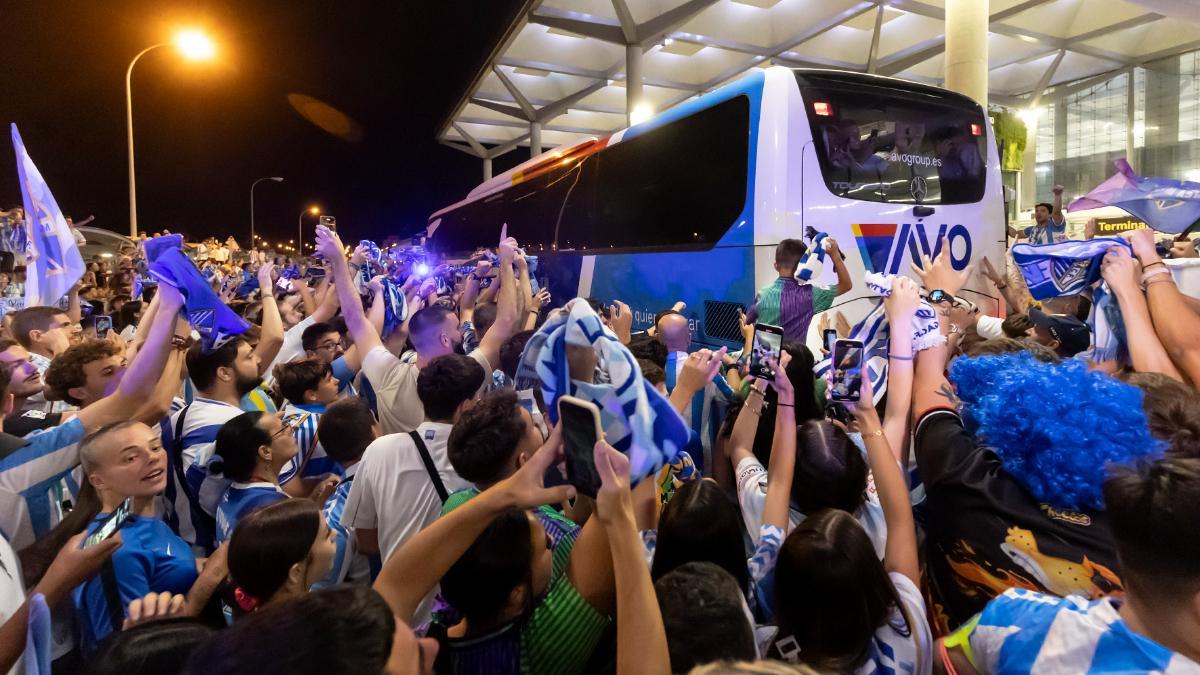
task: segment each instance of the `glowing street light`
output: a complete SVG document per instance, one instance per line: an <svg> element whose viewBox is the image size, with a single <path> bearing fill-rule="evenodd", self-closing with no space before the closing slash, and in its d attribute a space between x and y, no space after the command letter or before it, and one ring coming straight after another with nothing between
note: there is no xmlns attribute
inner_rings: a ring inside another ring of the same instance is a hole
<svg viewBox="0 0 1200 675"><path fill-rule="evenodd" d="M134 56L127 69L125 81L127 117L127 136L129 163L130 233L130 237L136 237L138 233L136 203L136 194L131 81L133 69L142 56L155 49L172 43L158 43L147 47ZM190 29L179 32L175 37L173 44L185 59L195 61L206 61L215 58L216 50L214 43L201 31Z"/></svg>
<svg viewBox="0 0 1200 675"><path fill-rule="evenodd" d="M213 59L216 53L215 43L205 34L198 30L190 29L181 31L174 37L174 45L185 58L195 61L205 61Z"/></svg>
<svg viewBox="0 0 1200 675"><path fill-rule="evenodd" d="M298 219L298 238L300 242L301 250L303 247L303 216L307 213L317 216L321 213L321 209L317 205L313 205L300 212Z"/></svg>

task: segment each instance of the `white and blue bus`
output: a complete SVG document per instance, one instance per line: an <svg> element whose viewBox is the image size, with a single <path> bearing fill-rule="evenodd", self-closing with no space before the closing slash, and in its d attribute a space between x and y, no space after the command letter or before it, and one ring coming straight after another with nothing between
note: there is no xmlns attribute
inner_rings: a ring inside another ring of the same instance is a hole
<svg viewBox="0 0 1200 675"><path fill-rule="evenodd" d="M864 271L908 274L910 260L935 253L944 234L956 269L987 255L998 263L1004 253L1004 205L997 149L986 112L973 100L948 90L884 77L847 72L770 67L611 135L547 152L478 186L462 201L431 215L427 229L429 248L448 253L493 245L502 223L539 262L539 276L558 303L575 296L591 296L606 304L618 298L634 309L635 329L648 327L656 312L684 300L697 342L714 346L741 344L736 311L754 302L756 291L778 277L773 268L775 245L784 238L804 238L807 227L836 238L857 286L834 304L854 324L873 306L860 280ZM996 303L984 301L981 282L974 278L965 292L986 311L995 311ZM837 283L829 263L817 284ZM819 344L812 321L809 344Z"/></svg>

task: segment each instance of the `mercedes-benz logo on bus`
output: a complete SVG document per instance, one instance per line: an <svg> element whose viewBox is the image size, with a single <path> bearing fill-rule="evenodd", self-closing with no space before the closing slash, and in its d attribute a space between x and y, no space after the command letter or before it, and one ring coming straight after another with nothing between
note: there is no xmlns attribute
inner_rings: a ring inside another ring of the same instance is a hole
<svg viewBox="0 0 1200 675"><path fill-rule="evenodd" d="M924 200L928 193L928 188L926 180L921 176L916 176L911 179L909 187L910 189L910 193L916 202L920 203Z"/></svg>

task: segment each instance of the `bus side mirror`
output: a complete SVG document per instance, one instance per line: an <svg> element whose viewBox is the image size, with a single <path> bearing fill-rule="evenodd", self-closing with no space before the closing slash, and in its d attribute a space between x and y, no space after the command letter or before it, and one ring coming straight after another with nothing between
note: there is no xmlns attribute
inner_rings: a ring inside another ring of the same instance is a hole
<svg viewBox="0 0 1200 675"><path fill-rule="evenodd" d="M933 215L936 210L932 207L921 205L913 207L913 215L917 218L924 218Z"/></svg>

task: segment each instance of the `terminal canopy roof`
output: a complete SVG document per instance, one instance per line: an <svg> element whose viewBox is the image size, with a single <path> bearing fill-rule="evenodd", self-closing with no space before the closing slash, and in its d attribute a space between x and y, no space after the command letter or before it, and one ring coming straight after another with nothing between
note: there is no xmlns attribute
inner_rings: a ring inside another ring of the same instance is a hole
<svg viewBox="0 0 1200 675"><path fill-rule="evenodd" d="M626 50L631 43L642 49L642 100L656 112L725 84L750 70L773 65L834 68L878 74L941 85L945 46L945 0L529 0L438 131L438 140L472 154L488 158L529 143L531 121L540 123L542 145L547 149L610 133L626 126ZM991 0L988 40L990 102L1025 107L1047 96L1096 83L1130 67L1200 48L1200 8L1194 0Z"/></svg>

